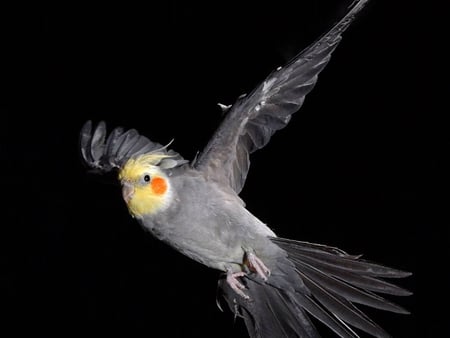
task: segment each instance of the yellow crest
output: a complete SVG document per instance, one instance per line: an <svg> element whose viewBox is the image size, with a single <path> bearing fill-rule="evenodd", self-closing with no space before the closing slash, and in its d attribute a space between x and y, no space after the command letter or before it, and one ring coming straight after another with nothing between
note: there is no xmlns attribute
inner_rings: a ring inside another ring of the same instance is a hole
<svg viewBox="0 0 450 338"><path fill-rule="evenodd" d="M125 164L122 169L119 173L119 180L127 180L132 181L139 177L144 171L151 169L152 166L157 166L163 159L172 157L170 155L159 153L148 153L134 158L130 158Z"/></svg>

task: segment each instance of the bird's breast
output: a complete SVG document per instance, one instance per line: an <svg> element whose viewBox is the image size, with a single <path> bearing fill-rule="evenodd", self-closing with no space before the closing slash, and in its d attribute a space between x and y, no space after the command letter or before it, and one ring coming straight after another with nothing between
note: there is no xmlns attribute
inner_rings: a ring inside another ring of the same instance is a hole
<svg viewBox="0 0 450 338"><path fill-rule="evenodd" d="M141 221L143 226L149 230L153 235L187 256L201 263L213 268L224 270L226 265L242 264L245 249L251 246L257 239L267 240L267 236L274 235L268 227L246 210L238 196L225 190L216 184L198 179L173 180L173 197L169 207L165 210L154 215L146 215Z"/></svg>

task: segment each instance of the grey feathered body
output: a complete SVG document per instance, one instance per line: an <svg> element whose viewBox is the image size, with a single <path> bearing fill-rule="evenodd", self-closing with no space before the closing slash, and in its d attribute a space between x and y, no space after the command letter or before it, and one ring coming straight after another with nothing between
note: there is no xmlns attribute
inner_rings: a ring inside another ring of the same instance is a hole
<svg viewBox="0 0 450 338"><path fill-rule="evenodd" d="M168 171L170 178L173 202L168 208L153 215L148 215L140 220L141 224L155 236L189 257L212 268L225 271L231 268L235 271L241 271L245 251L254 250L262 258L273 255L277 248L267 236L276 236L267 226L245 208L244 204L237 194L231 189L219 183L208 179L198 171L187 166Z"/></svg>

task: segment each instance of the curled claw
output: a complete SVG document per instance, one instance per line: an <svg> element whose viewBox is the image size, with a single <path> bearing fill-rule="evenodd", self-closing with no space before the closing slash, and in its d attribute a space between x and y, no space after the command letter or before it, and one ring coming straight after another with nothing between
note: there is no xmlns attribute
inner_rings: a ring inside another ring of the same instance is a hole
<svg viewBox="0 0 450 338"><path fill-rule="evenodd" d="M245 299L249 299L250 297L243 291L242 290L246 289L245 285L241 283L238 279L238 277L242 277L246 275L246 273L244 272L236 272L234 273L230 270L227 271L226 281L233 290L239 295Z"/></svg>
<svg viewBox="0 0 450 338"><path fill-rule="evenodd" d="M250 270L256 272L258 276L262 278L266 282L268 278L269 277L271 272L269 268L264 264L262 260L257 257L254 253L250 252L251 253L247 253L247 257L246 263L249 269Z"/></svg>

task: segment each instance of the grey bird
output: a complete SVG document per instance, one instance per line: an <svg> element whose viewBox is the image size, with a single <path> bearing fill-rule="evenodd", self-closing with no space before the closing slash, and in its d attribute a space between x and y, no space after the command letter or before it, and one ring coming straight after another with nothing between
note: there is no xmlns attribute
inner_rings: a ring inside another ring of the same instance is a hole
<svg viewBox="0 0 450 338"><path fill-rule="evenodd" d="M83 161L93 171L99 173L116 172L121 185L123 198L131 215L154 236L188 257L209 267L224 272L218 283L220 294L235 315L243 318L250 337L320 337L315 323L321 322L340 337L358 337L357 331L361 330L376 337L389 337L387 333L363 313L355 304L362 305L407 315L407 310L383 298L379 294L406 296L412 293L384 279L407 277L409 273L364 260L333 247L277 237L269 227L248 211L239 195L246 179L250 164L249 155L267 144L273 133L287 125L293 113L299 110L340 41L342 34L365 5L367 0L353 2L346 15L325 34L295 57L286 65L275 70L248 95L239 97L232 106L223 106L224 114L223 120L205 148L193 161L187 161L178 153L148 139L133 129L125 131L120 126L107 135L105 123L101 122L94 128L91 121L86 122L80 133L80 148Z"/></svg>

